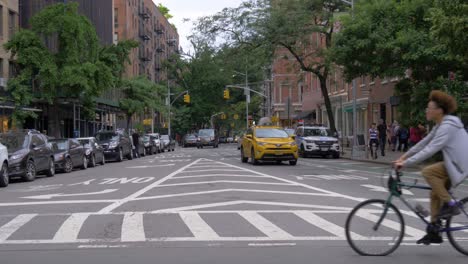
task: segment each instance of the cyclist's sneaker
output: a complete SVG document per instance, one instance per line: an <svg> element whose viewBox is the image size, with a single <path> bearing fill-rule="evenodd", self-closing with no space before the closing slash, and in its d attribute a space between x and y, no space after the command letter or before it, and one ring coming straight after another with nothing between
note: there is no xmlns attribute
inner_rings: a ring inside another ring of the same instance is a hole
<svg viewBox="0 0 468 264"><path fill-rule="evenodd" d="M459 209L457 204L451 206L447 203L444 203L444 204L441 209L438 216L439 219L446 219L452 216L454 216L460 214L460 209Z"/></svg>
<svg viewBox="0 0 468 264"><path fill-rule="evenodd" d="M443 243L443 241L442 236L438 233L429 232L422 238L415 243L420 244L428 245L432 244L439 244Z"/></svg>

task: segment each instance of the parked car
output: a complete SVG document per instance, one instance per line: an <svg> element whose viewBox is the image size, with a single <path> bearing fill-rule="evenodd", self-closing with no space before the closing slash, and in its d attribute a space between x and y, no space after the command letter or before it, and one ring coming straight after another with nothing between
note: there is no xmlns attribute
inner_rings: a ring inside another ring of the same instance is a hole
<svg viewBox="0 0 468 264"><path fill-rule="evenodd" d="M227 138L224 136L220 136L219 138L219 142L220 144L223 143L227 143Z"/></svg>
<svg viewBox="0 0 468 264"><path fill-rule="evenodd" d="M133 158L132 151L132 144L130 140L129 136L124 133L117 132L111 131L102 131L97 133L95 137L100 145L103 147L104 151L105 158L106 160L113 159L119 162L121 162L125 157L130 160L134 159Z"/></svg>
<svg viewBox="0 0 468 264"><path fill-rule="evenodd" d="M216 129L200 129L198 133L197 144L197 148L202 148L205 146L213 146L213 148L217 148L219 144L219 138L218 133Z"/></svg>
<svg viewBox="0 0 468 264"><path fill-rule="evenodd" d="M153 139L155 143L157 149L157 153L163 152L162 151L163 147L160 135L159 133L148 133L150 134L146 134L153 137L155 139Z"/></svg>
<svg viewBox="0 0 468 264"><path fill-rule="evenodd" d="M38 173L44 172L49 177L55 176L54 156L50 145L46 136L35 130L22 130L5 133L0 135L0 142L8 148L8 172L10 178L18 176L19 177L26 181L33 181Z"/></svg>
<svg viewBox="0 0 468 264"><path fill-rule="evenodd" d="M182 143L182 147L184 148L192 146L197 146L197 136L194 134L186 134L183 139Z"/></svg>
<svg viewBox="0 0 468 264"><path fill-rule="evenodd" d="M296 165L298 160L297 145L293 138L288 135L282 128L273 126L256 126L248 129L242 141L241 151L241 161L244 163L250 159L251 163L255 165L259 163L259 161L276 161L277 165L284 161L288 161L290 165Z"/></svg>
<svg viewBox="0 0 468 264"><path fill-rule="evenodd" d="M8 164L8 154L7 147L0 143L0 161L2 165L0 175L0 187L7 187L9 183Z"/></svg>
<svg viewBox="0 0 468 264"><path fill-rule="evenodd" d="M54 139L50 140L54 154L54 157L56 170L65 172L66 173L73 171L73 169L78 167L84 170L88 168L88 160L86 156L86 148L76 139Z"/></svg>
<svg viewBox="0 0 468 264"><path fill-rule="evenodd" d="M142 137L143 143L143 145L146 151L146 154L149 155L156 154L157 152L157 147L153 136L145 135Z"/></svg>
<svg viewBox="0 0 468 264"><path fill-rule="evenodd" d="M175 149L175 140L174 140L168 135L161 135L161 140L163 144L163 151L165 150L172 151L170 150L174 151Z"/></svg>
<svg viewBox="0 0 468 264"><path fill-rule="evenodd" d="M233 143L234 142L234 138L232 137L227 137L226 142L229 143Z"/></svg>
<svg viewBox="0 0 468 264"><path fill-rule="evenodd" d="M102 146L97 143L97 139L93 137L90 137L86 138L78 138L77 140L82 144L85 149L86 156L88 160L88 166L91 167L95 167L98 162L102 165L106 164L105 163L105 159L104 150Z"/></svg>
<svg viewBox="0 0 468 264"><path fill-rule="evenodd" d="M296 141L298 145L299 149L299 153L302 157L306 157L310 155L316 155L324 157L330 155L331 155L335 158L340 158L340 146L339 141L336 135L332 135L331 131L327 128L322 126L301 126L296 129Z"/></svg>

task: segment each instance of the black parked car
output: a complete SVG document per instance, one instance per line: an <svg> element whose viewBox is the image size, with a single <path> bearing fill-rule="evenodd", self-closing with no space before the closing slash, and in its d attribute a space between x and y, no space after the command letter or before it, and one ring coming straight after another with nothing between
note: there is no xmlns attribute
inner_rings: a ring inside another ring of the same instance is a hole
<svg viewBox="0 0 468 264"><path fill-rule="evenodd" d="M186 134L183 139L182 143L182 147L184 147L197 146L197 135L193 134Z"/></svg>
<svg viewBox="0 0 468 264"><path fill-rule="evenodd" d="M156 147L155 138L152 136L147 135L140 137L142 138L144 147L145 147L146 153L148 155L156 154L158 150L157 145Z"/></svg>
<svg viewBox="0 0 468 264"><path fill-rule="evenodd" d="M87 137L89 138L78 138L78 141L84 146L86 154L86 156L88 160L88 166L91 167L95 167L98 162L102 165L105 165L105 161L104 150L102 146L98 144L96 138L92 137Z"/></svg>
<svg viewBox="0 0 468 264"><path fill-rule="evenodd" d="M86 150L82 144L78 140L74 139L54 139L50 140L54 154L55 164L56 169L67 173L71 172L75 167L79 167L82 169L87 169L88 165L88 160L86 156Z"/></svg>
<svg viewBox="0 0 468 264"><path fill-rule="evenodd" d="M103 131L97 133L95 137L100 145L103 147L104 151L105 158L106 160L110 159L114 159L120 162L123 160L124 156L131 160L133 159L132 150L132 144L129 136L124 133L119 133L111 131Z"/></svg>
<svg viewBox="0 0 468 264"><path fill-rule="evenodd" d="M36 174L43 171L49 177L55 176L54 156L50 145L46 136L34 130L23 130L21 131L17 131L0 134L0 142L7 147L9 159L9 178L17 176L21 177L24 181L32 181L36 178Z"/></svg>
<svg viewBox="0 0 468 264"><path fill-rule="evenodd" d="M163 149L162 150L174 151L175 149L175 140L174 140L168 135L161 135L161 140L163 145Z"/></svg>

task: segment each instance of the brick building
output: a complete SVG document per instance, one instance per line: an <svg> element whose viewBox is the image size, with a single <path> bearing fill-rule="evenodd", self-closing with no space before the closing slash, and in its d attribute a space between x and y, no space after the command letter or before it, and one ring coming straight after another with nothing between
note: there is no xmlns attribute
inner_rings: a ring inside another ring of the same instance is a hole
<svg viewBox="0 0 468 264"><path fill-rule="evenodd" d="M18 0L0 0L0 96L4 98L8 96L6 89L6 86L9 78L14 75L14 70L10 53L6 52L3 46L14 34L18 28L18 13L19 5ZM0 102L0 132L4 132L8 130L8 126L13 107L11 102ZM39 109L30 109L36 111Z"/></svg>

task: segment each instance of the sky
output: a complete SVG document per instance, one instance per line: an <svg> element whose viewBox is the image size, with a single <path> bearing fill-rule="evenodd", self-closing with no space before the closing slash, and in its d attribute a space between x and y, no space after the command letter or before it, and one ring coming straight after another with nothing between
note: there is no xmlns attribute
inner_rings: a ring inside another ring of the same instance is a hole
<svg viewBox="0 0 468 264"><path fill-rule="evenodd" d="M226 7L238 7L243 1L241 0L153 0L156 4L161 3L170 9L170 12L174 17L169 21L176 25L180 38L180 44L185 53L191 50L187 37L191 34L191 30L193 26L193 22L199 17L215 14ZM183 19L190 19L191 21L185 23Z"/></svg>

